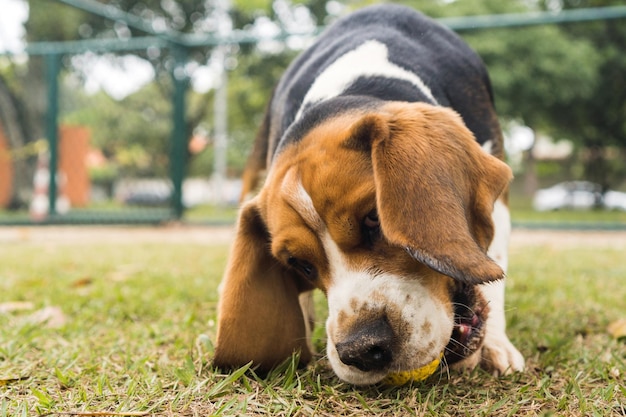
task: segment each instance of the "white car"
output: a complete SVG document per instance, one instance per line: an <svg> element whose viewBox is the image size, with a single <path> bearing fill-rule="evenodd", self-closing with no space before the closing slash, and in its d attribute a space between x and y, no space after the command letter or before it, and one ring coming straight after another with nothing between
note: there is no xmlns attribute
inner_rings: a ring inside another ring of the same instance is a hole
<svg viewBox="0 0 626 417"><path fill-rule="evenodd" d="M571 181L557 184L549 188L538 190L535 194L533 200L533 206L536 211L547 211L563 209L585 210L603 206L603 198L600 185L585 181Z"/></svg>
<svg viewBox="0 0 626 417"><path fill-rule="evenodd" d="M609 190L604 194L603 198L604 208L611 210L617 210L626 211L626 193L622 192L615 191Z"/></svg>

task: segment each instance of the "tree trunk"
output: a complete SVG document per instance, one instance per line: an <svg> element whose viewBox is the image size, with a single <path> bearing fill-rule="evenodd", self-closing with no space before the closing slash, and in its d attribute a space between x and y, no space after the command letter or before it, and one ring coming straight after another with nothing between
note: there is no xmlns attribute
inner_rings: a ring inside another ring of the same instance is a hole
<svg viewBox="0 0 626 417"><path fill-rule="evenodd" d="M609 188L608 165L606 157L605 147L599 144L593 144L587 147L587 157L585 161L584 174L585 179L598 184L602 187L602 192L606 191Z"/></svg>
<svg viewBox="0 0 626 417"><path fill-rule="evenodd" d="M523 156L524 178L523 189L524 195L529 196L533 196L539 188L539 182L536 170L536 163L535 159L533 153L534 144L531 148L524 152Z"/></svg>
<svg viewBox="0 0 626 417"><path fill-rule="evenodd" d="M12 193L8 208L14 209L26 207L28 204L32 190L33 178L36 157L35 153L23 152L19 150L25 150L25 146L33 140L26 122L25 106L14 96L3 79L0 76L0 118L6 135L11 156L11 162L13 169L13 178Z"/></svg>

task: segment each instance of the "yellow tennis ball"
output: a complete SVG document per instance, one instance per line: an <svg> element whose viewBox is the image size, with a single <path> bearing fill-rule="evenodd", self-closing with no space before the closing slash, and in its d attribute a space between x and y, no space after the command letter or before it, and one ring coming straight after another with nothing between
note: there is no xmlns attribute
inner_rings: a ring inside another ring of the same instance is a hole
<svg viewBox="0 0 626 417"><path fill-rule="evenodd" d="M382 382L385 384L398 386L403 385L410 381L420 381L424 380L434 373L438 367L443 355L442 353L441 355L428 364L420 368L408 371L392 372L385 377Z"/></svg>

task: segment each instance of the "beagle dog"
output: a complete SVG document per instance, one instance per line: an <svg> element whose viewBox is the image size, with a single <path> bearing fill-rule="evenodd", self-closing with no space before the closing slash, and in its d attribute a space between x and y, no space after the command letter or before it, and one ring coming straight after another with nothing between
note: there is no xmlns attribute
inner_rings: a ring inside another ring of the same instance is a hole
<svg viewBox="0 0 626 417"><path fill-rule="evenodd" d="M222 285L218 310L218 326L214 363L218 368L232 368L251 362L265 372L297 352L302 365L311 360L313 352L310 336L313 323L311 292L320 288L328 300L326 355L338 378L360 386L380 382L388 373L419 368L443 354L446 365L470 370L478 364L498 375L524 369L524 359L505 334L504 285L510 224L506 191L513 174L503 160L503 142L488 76L481 59L454 33L421 14L403 6L387 4L364 8L334 23L316 42L292 63L276 87L244 175L243 194L251 192L264 168L268 172L260 192L241 207L235 238Z"/></svg>

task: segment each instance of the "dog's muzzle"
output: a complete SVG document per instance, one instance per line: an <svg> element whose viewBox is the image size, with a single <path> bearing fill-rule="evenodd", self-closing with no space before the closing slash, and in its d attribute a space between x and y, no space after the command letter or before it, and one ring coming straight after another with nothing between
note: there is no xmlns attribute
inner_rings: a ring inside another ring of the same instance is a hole
<svg viewBox="0 0 626 417"><path fill-rule="evenodd" d="M463 284L459 283L453 297L454 317L454 326L450 341L446 347L444 354L445 361L449 366L466 358L479 349L482 344L485 332L484 327L488 314L488 307L486 302L481 293L477 290L475 285Z"/></svg>

